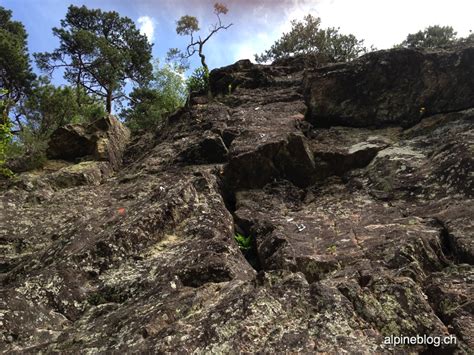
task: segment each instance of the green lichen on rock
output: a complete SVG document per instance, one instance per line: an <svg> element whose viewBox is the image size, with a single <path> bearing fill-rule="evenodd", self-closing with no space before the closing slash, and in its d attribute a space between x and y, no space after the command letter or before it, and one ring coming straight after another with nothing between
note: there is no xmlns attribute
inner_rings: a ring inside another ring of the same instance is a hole
<svg viewBox="0 0 474 355"><path fill-rule="evenodd" d="M267 67L245 61L210 73L211 91L225 95L231 82L233 94L211 100L196 96L154 133L138 134L131 143L117 120L108 118L87 126L74 126L58 131L51 146L51 155L66 153L68 161L48 161L42 169L20 174L0 188L1 207L0 230L3 309L0 314L3 330L0 352L87 353L127 352L146 353L228 353L249 352L274 353L427 353L433 350L426 345L392 347L383 343L384 336L457 335L458 345L441 347L438 351L466 353L472 348L472 288L474 251L472 241L472 153L474 110L460 105L465 98L453 93L469 76L459 73L472 69L472 47L427 52L407 50L382 51L336 66L312 68L301 58L287 58ZM374 107L355 105L362 86ZM407 103L431 94L445 104ZM419 119L419 106L433 110L438 104L439 114ZM390 79L393 68L404 68L402 81ZM442 107L463 108L460 112L442 112ZM437 80L448 72L454 81ZM473 94L469 86L462 87L467 98Z"/></svg>

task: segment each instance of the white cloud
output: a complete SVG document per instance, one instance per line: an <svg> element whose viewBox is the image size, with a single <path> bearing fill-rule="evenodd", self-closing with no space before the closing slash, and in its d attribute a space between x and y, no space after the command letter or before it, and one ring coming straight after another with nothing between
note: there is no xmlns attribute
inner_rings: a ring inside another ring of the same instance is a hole
<svg viewBox="0 0 474 355"><path fill-rule="evenodd" d="M262 32L257 32L259 33L254 34L252 41L239 42L230 47L233 55L233 60L235 61L243 59L248 59L255 63L254 54L260 54L264 50L262 49L267 49L271 46L275 39L271 37L266 33Z"/></svg>
<svg viewBox="0 0 474 355"><path fill-rule="evenodd" d="M409 33L413 33L432 25L452 26L459 36L466 36L474 26L472 19L474 12L474 0L259 0L226 0L229 6L229 12L223 19L224 24L235 23L228 31L221 31L206 43L204 51L210 68L226 65L245 58L253 60L255 53L261 53L270 48L274 42L291 29L290 21L294 19L301 20L307 13L322 19L322 27L340 27L340 32L344 34L353 33L358 39L364 39L367 46L373 45L379 49L389 48L403 41ZM140 18L140 27L143 33L147 33L146 27L156 27L154 33L160 40L159 46L155 46L155 55L164 56L167 48L173 47L186 48L189 38L175 35L176 19L189 12L189 0L136 0L147 5L140 8L139 13L149 15ZM192 14L199 18L203 35L208 34L208 26L216 21L209 1L195 1ZM200 66L199 58L193 57L193 66Z"/></svg>
<svg viewBox="0 0 474 355"><path fill-rule="evenodd" d="M295 0L285 2L286 6L278 7L278 17L272 12L267 12L257 17L258 29L266 34L266 38L255 35L255 27L245 33L252 40L241 40L233 47L235 58L249 57L251 53L261 53L264 49L268 49L275 40L281 37L283 32L288 32L291 28L290 21L294 19L301 20L308 14L321 18L322 22L321 27L340 27L340 33L351 33L360 39L364 39L367 46L374 45L379 49L390 48L394 45L402 42L409 33L413 33L432 25L452 26L460 38L469 35L469 30L474 30L472 19L474 12L474 0L468 0L357 0Z"/></svg>
<svg viewBox="0 0 474 355"><path fill-rule="evenodd" d="M398 0L394 1L386 0L321 0L314 3L312 14L321 17L323 27L340 27L341 32L355 34L358 38L366 40L366 44L373 44L380 49L388 48L403 41L409 33L413 33L432 25L452 26L457 31L459 36L465 36L469 34L469 29L473 29L472 18L474 11L474 0ZM307 5L303 10L309 10L309 6Z"/></svg>
<svg viewBox="0 0 474 355"><path fill-rule="evenodd" d="M254 61L254 55L257 51L250 45L244 44L243 45L237 46L235 50L235 55L234 53L235 60L246 59L250 59L248 60Z"/></svg>
<svg viewBox="0 0 474 355"><path fill-rule="evenodd" d="M155 26L155 22L151 17L147 16L140 16L137 21L139 26L140 33L141 33L147 37L149 42L153 44L154 38Z"/></svg>

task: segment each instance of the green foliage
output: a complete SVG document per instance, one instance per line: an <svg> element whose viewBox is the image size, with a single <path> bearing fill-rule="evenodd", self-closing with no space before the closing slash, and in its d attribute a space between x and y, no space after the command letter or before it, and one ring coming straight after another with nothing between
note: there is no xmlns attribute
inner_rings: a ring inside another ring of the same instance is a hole
<svg viewBox="0 0 474 355"><path fill-rule="evenodd" d="M183 73L184 73L184 69L180 67L177 63L172 63L168 62L162 67L160 67L159 61L156 61L153 75L153 79L150 86L160 93L161 101L161 106L165 108L167 112L172 112L184 105L187 95L185 81Z"/></svg>
<svg viewBox="0 0 474 355"><path fill-rule="evenodd" d="M436 25L434 26L430 26L421 31L413 34L409 34L405 40L398 46L408 48L434 48L452 45L457 42L456 34L457 34L451 26L442 26Z"/></svg>
<svg viewBox="0 0 474 355"><path fill-rule="evenodd" d="M60 47L50 53L36 53L35 57L38 65L41 69L51 72L60 66L65 68L64 76L71 84L83 87L88 94L93 94L105 99L107 113L112 111L112 101L124 97L123 90L127 81L130 80L140 85L145 85L149 80L152 74L151 55L152 46L144 35L140 34L133 21L126 17L122 17L115 11L105 12L99 9L89 9L84 6L78 7L71 5L68 9L65 19L61 20L61 28L53 28L53 34L60 39Z"/></svg>
<svg viewBox="0 0 474 355"><path fill-rule="evenodd" d="M3 111L8 116L9 110L28 93L35 76L32 72L30 65L27 47L27 35L23 25L19 22L11 20L12 12L0 6L0 89L4 89L0 94L0 98L4 103L8 100L8 105L4 106Z"/></svg>
<svg viewBox="0 0 474 355"><path fill-rule="evenodd" d="M135 88L130 95L131 101L128 108L122 112L126 125L133 131L137 131L141 129L152 129L158 125L164 118L184 105L186 97L186 86L182 74L182 69L176 64L167 63L161 68L158 61L156 62L153 74L153 78L148 87Z"/></svg>
<svg viewBox="0 0 474 355"><path fill-rule="evenodd" d="M195 69L191 76L188 79L186 84L189 92L196 92L203 93L208 92L209 86L209 73L206 67L200 67L196 69Z"/></svg>
<svg viewBox="0 0 474 355"><path fill-rule="evenodd" d="M190 35L194 32L200 31L199 30L199 23L196 17L187 15L183 15L177 22L176 30L177 34L182 35Z"/></svg>
<svg viewBox="0 0 474 355"><path fill-rule="evenodd" d="M83 88L73 88L68 86L58 87L51 84L46 78L42 77L35 84L32 92L24 103L23 111L25 124L32 132L35 136L47 138L57 128L69 123L76 123L89 122L99 118L105 115L105 110L103 105L99 100L93 96L88 96Z"/></svg>
<svg viewBox="0 0 474 355"><path fill-rule="evenodd" d="M20 171L27 171L39 168L41 168L47 160L45 152L48 144L48 140L46 137L38 135L27 126L26 126L16 135L15 139L7 146L6 155L10 164L13 163L13 168Z"/></svg>
<svg viewBox="0 0 474 355"><path fill-rule="evenodd" d="M14 164L15 168L22 171L41 167L46 160L46 153L47 143L52 132L59 127L69 123L79 123L92 121L105 115L104 106L98 99L87 95L84 89L80 88L62 87L53 86L46 78L42 77L34 83L31 92L28 97L21 102L21 122L15 134L15 138L8 143L5 149L5 158Z"/></svg>
<svg viewBox="0 0 474 355"><path fill-rule="evenodd" d="M308 54L317 55L321 62L339 62L350 61L367 52L367 48L363 47L363 40L358 40L353 34L345 35L340 34L338 29L334 28L320 29L321 20L308 14L303 21L292 20L291 24L292 26L290 32L283 34L281 38L274 43L271 48L260 55L255 55L256 62L261 63L302 54Z"/></svg>
<svg viewBox="0 0 474 355"><path fill-rule="evenodd" d="M7 168L6 169L5 165L7 154L7 149L10 144L12 140L11 128L11 124L6 113L6 109L7 111L5 100L0 100L0 112L2 115L2 120L0 123L0 176L8 177L12 176L12 172ZM6 95L7 93L5 89L0 89L0 95Z"/></svg>
<svg viewBox="0 0 474 355"><path fill-rule="evenodd" d="M244 236L238 233L236 233L236 234L234 237L240 249L244 251L244 250L248 250L252 248L252 237L250 236Z"/></svg>

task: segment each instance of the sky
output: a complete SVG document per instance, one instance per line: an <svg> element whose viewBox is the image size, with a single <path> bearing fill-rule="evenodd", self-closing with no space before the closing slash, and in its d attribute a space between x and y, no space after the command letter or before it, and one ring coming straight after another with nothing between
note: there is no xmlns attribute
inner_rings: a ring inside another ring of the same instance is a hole
<svg viewBox="0 0 474 355"><path fill-rule="evenodd" d="M364 39L367 46L373 45L378 49L386 49L404 40L409 33L413 33L432 25L452 26L460 36L468 36L470 30L474 30L474 0L277 0L221 0L229 9L228 15L222 16L223 24L233 24L228 30L217 33L206 45L204 49L210 69L231 64L240 59L253 59L254 53L261 53L272 45L282 34L291 28L290 21L294 19L301 20L307 13L321 18L323 27L339 27L341 33L351 33L360 39ZM49 51L58 47L58 41L52 34L52 27L58 27L70 4L85 5L90 8L100 8L107 11L114 10L132 19L153 44L153 56L160 59L164 58L168 49L172 47L185 48L188 39L177 35L175 31L176 20L183 15L189 14L198 17L203 37L207 35L209 26L216 20L213 10L214 0L37 0L0 0L0 5L13 11L13 19L23 22L29 35L28 44L31 53ZM197 59L192 63L198 67Z"/></svg>

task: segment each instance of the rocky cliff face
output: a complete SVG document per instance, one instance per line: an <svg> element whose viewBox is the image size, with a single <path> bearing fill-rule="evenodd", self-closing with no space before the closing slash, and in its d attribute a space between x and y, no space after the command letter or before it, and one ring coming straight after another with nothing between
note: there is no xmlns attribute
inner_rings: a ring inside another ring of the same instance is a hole
<svg viewBox="0 0 474 355"><path fill-rule="evenodd" d="M189 107L176 113L158 133L135 138L126 147L121 168L117 165L123 143L109 145L109 161L96 161L94 154L78 164L51 162L51 171L27 173L1 191L2 291L0 316L3 352L91 352L117 351L140 352L342 352L375 353L392 352L468 352L473 349L473 265L474 47L434 52L396 50L371 53L352 63L316 68L304 58L281 61L269 66L254 65L245 60L210 73L214 100L194 96ZM408 345L395 347L383 342L387 335L457 336L457 345ZM252 248L242 252L234 239L235 232L252 237Z"/></svg>

